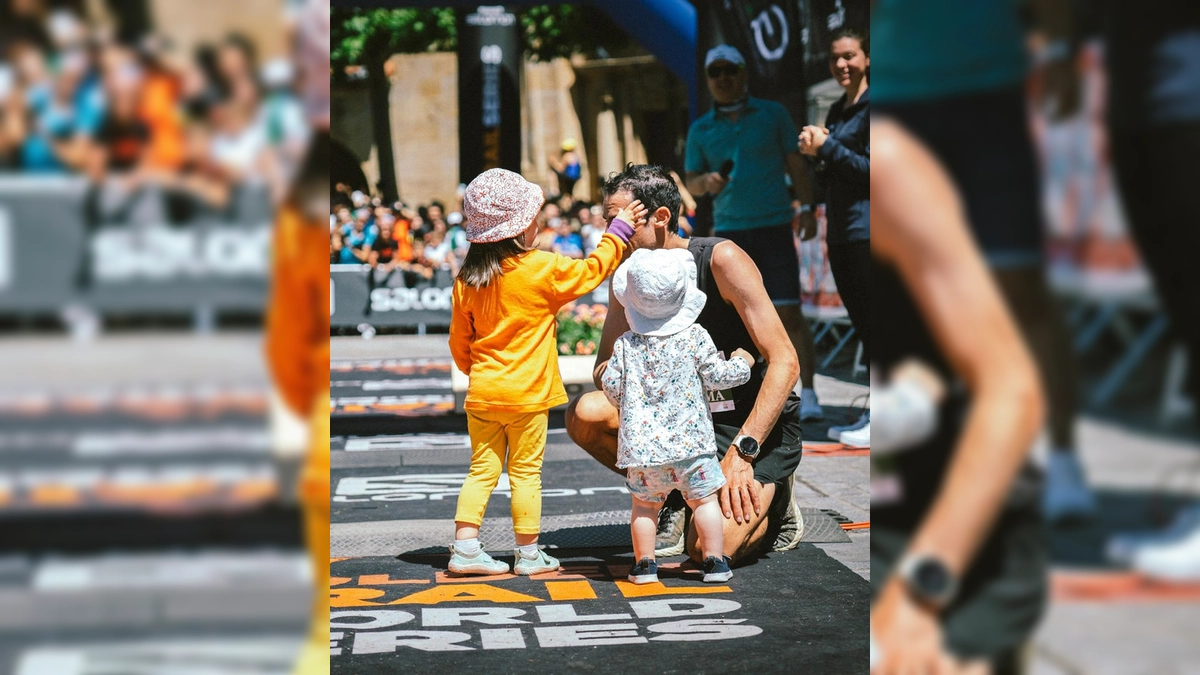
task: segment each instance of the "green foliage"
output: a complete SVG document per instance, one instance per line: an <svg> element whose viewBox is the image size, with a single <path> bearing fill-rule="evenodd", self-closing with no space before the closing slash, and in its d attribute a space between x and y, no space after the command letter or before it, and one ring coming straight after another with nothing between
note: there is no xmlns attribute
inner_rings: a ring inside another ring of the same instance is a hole
<svg viewBox="0 0 1200 675"><path fill-rule="evenodd" d="M453 51L457 46L457 29L454 9L357 9L333 8L331 27L331 65L336 76L343 76L349 66L363 66L374 56L387 58L390 54ZM547 60L579 53L591 56L617 52L626 53L637 48L622 29L591 4L576 5L542 5L517 9L525 55L532 60Z"/></svg>

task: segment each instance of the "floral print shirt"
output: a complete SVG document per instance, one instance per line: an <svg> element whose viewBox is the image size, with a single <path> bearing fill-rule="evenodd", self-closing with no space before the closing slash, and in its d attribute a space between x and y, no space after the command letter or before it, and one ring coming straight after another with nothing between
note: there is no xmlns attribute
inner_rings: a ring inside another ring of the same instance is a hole
<svg viewBox="0 0 1200 675"><path fill-rule="evenodd" d="M617 468L659 465L717 452L711 414L704 390L724 390L743 384L750 379L750 365L741 358L726 359L717 350L708 332L697 323L670 336L652 337L628 331L617 339L601 381L607 397L620 412Z"/></svg>

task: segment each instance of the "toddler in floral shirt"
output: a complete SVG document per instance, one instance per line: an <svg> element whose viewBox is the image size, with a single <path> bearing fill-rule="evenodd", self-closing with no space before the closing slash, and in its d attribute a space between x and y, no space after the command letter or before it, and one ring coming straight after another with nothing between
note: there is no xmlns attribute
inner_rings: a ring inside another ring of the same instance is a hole
<svg viewBox="0 0 1200 675"><path fill-rule="evenodd" d="M697 288L697 266L688 249L637 250L614 274L611 284L615 298L623 305L631 329L617 339L601 381L608 398L619 411L617 467L627 470L627 486L632 496L631 529L636 563L628 578L638 584L658 581L654 550L658 513L669 492L679 489L693 512L693 519L698 531L706 582L724 582L733 576L723 552L723 519L716 494L726 482L716 457L716 442L705 390L724 390L746 383L750 377L752 358L744 349L736 350L728 361L718 352L708 332L695 322L706 304L706 295Z"/></svg>

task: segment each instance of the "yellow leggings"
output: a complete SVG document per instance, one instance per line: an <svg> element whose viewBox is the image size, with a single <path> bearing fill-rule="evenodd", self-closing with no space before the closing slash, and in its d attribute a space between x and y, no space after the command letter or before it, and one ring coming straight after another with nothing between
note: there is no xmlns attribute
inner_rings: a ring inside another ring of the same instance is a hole
<svg viewBox="0 0 1200 675"><path fill-rule="evenodd" d="M329 398L326 392L318 401L310 420L310 452L306 459L299 481L299 500L302 511L306 545L312 566L314 590L309 636L293 669L293 675L327 675L330 671L328 646L330 626L329 590L330 570L330 491Z"/></svg>
<svg viewBox="0 0 1200 675"><path fill-rule="evenodd" d="M468 427L473 449L469 472L459 495L455 520L477 526L481 525L488 501L506 464L505 459L507 453L507 466L511 491L511 510L515 534L539 534L541 510L541 472L548 426L548 411L529 413L511 413L467 410Z"/></svg>

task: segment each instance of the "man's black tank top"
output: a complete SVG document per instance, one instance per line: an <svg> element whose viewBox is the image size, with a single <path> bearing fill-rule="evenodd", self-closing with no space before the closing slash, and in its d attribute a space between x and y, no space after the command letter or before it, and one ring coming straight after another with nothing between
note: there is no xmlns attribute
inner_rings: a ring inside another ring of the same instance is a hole
<svg viewBox="0 0 1200 675"><path fill-rule="evenodd" d="M728 240L716 237L695 237L688 240L688 249L696 260L698 275L698 288L707 295L706 306L696 321L708 331L716 347L727 359L736 348L743 348L751 354L755 362L751 370L751 378L747 383L728 391L713 394L718 400L712 401L714 423L738 428L744 423L758 396L766 369L766 364L736 309L721 297L720 291L711 271L711 260L713 248L719 243ZM788 398L799 400L793 392Z"/></svg>

